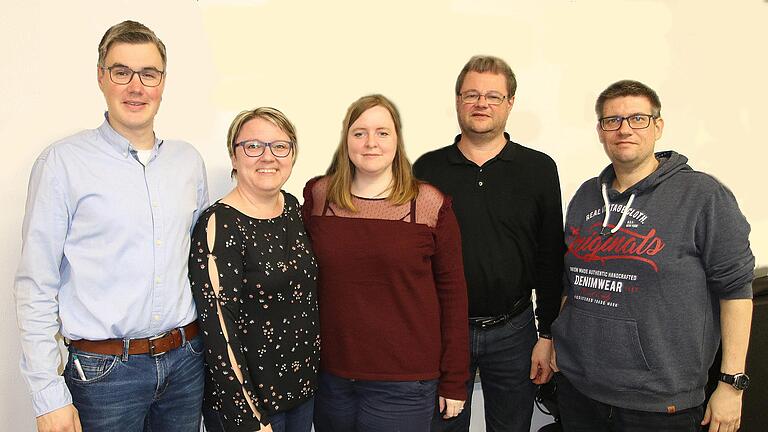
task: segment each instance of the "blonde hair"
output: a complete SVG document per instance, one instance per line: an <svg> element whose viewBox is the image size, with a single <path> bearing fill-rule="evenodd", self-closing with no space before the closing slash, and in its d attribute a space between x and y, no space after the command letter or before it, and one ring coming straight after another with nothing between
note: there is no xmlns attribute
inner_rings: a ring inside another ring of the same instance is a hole
<svg viewBox="0 0 768 432"><path fill-rule="evenodd" d="M157 37L153 31L141 23L134 21L126 20L109 28L102 37L98 47L98 65L103 67L108 65L104 64L108 51L113 44L118 43L136 44L151 43L156 46L160 54L165 69L167 60L166 52L166 48L162 41Z"/></svg>
<svg viewBox="0 0 768 432"><path fill-rule="evenodd" d="M239 113L233 120L229 128L227 135L227 150L231 159L234 155L234 150L235 141L244 125L249 121L258 118L271 122L287 135L293 146L292 153L292 160L294 164L298 154L298 147L297 136L295 127L282 112L275 108L269 107L259 107L251 110L245 110ZM231 172L231 178L236 177L236 170L233 168Z"/></svg>
<svg viewBox="0 0 768 432"><path fill-rule="evenodd" d="M353 123L368 109L378 106L385 108L390 114L394 123L397 140L396 150L392 166L392 185L391 192L387 199L396 205L401 205L409 202L417 197L419 192L419 181L413 176L411 165L405 152L400 115L394 103L379 93L362 97L353 103L348 109L343 121L340 142L331 164L325 174L329 177L327 198L330 202L342 208L352 211L357 211L352 199L351 186L355 173L355 167L349 157L348 142L348 133Z"/></svg>
<svg viewBox="0 0 768 432"><path fill-rule="evenodd" d="M470 58L458 75L455 86L455 92L458 97L460 95L464 80L466 76L469 72L486 73L501 74L506 78L508 97L511 98L515 96L517 85L515 74L507 63L503 59L493 56L481 55L477 55Z"/></svg>

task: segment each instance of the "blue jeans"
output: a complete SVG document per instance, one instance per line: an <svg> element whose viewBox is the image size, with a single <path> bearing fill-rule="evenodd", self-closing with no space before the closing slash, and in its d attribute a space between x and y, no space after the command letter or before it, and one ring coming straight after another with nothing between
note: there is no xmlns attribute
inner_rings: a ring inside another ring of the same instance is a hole
<svg viewBox="0 0 768 432"><path fill-rule="evenodd" d="M425 432L429 429L437 398L437 380L419 381L368 381L347 379L321 372L319 379L319 388L315 398L315 411L314 424L316 432Z"/></svg>
<svg viewBox="0 0 768 432"><path fill-rule="evenodd" d="M176 349L152 358L149 354L130 355L126 361L120 356L96 354L81 351L69 346L70 355L64 371L65 380L72 395L74 405L77 409L84 432L109 432L113 431L128 432L139 431L154 432L199 432L204 382L203 339L199 336ZM73 354L77 355L87 380L83 381L73 363Z"/></svg>
<svg viewBox="0 0 768 432"><path fill-rule="evenodd" d="M272 428L272 432L310 432L312 427L314 403L314 399L310 398L290 410L269 416L269 421ZM225 432L226 428L221 418L221 413L204 406L203 410L206 432Z"/></svg>
<svg viewBox="0 0 768 432"><path fill-rule="evenodd" d="M494 327L483 329L477 326L470 325L470 378L467 383L468 398L463 411L458 416L445 421L440 414L433 418L432 431L469 432L475 374L479 370L483 390L486 432L530 432L536 387L529 378L532 350L537 341L537 336L532 305L530 307L504 324Z"/></svg>
<svg viewBox="0 0 768 432"><path fill-rule="evenodd" d="M617 407L602 403L588 397L576 389L562 373L557 373L554 378L557 388L557 396L563 432L697 432L702 429L700 425L704 412L704 404L699 406L669 414L665 412L649 412Z"/></svg>

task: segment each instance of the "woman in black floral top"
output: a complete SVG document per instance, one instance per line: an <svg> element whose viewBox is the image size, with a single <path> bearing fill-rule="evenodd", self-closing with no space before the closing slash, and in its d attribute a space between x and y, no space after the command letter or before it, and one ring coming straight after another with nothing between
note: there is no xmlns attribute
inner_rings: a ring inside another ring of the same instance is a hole
<svg viewBox="0 0 768 432"><path fill-rule="evenodd" d="M240 113L233 121L228 134L228 148L237 185L231 192L204 212L194 228L189 266L190 278L206 348L207 378L204 412L207 431L264 431L309 432L311 428L313 403L319 359L318 311L316 297L317 265L302 222L299 204L295 196L280 190L290 175L297 153L295 128L280 111L270 108L259 108Z"/></svg>

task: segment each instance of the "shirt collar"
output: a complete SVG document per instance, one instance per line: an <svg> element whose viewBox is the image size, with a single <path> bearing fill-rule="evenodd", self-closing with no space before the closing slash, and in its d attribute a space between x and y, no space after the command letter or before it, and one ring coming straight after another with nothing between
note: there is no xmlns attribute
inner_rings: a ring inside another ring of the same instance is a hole
<svg viewBox="0 0 768 432"><path fill-rule="evenodd" d="M497 160L501 160L510 161L514 159L514 156L518 147L517 143L511 141L509 134L504 131L504 136L507 142L502 150L493 158L486 163ZM458 148L458 144L461 138L461 134L459 134L454 138L453 151L449 152L448 157L450 163L457 164L473 163L468 160L461 152Z"/></svg>
<svg viewBox="0 0 768 432"><path fill-rule="evenodd" d="M119 134L108 122L109 115L108 111L105 111L103 123L99 126L98 130L102 137L108 144L125 158L129 157L131 153L137 151L131 144L128 139ZM155 142L152 149L153 157L158 151L164 140L159 139L155 134Z"/></svg>

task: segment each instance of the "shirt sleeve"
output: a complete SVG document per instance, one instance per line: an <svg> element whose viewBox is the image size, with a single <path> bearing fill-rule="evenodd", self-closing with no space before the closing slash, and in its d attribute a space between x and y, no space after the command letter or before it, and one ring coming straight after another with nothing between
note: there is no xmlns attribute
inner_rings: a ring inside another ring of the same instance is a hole
<svg viewBox="0 0 768 432"><path fill-rule="evenodd" d="M539 325L539 334L551 334L551 325L558 315L563 289L563 262L565 250L563 226L562 201L559 179L557 168L553 160L546 158L547 165L541 170L542 180L542 195L539 202L541 215L535 254L536 301L537 305L536 312Z"/></svg>
<svg viewBox="0 0 768 432"><path fill-rule="evenodd" d="M449 197L444 197L444 202L439 211L435 232L436 249L432 261L433 271L440 307L442 350L440 365L441 374L438 389L439 396L457 400L466 400L466 382L469 377L469 348L467 291L463 266L460 231Z"/></svg>
<svg viewBox="0 0 768 432"><path fill-rule="evenodd" d="M209 204L209 197L207 179L207 174L204 162L201 157L199 160L199 176L197 188L197 208L194 214L191 229L194 229L195 224L198 219L204 210L208 208Z"/></svg>
<svg viewBox="0 0 768 432"><path fill-rule="evenodd" d="M721 299L752 299L752 283L755 261L749 242L750 225L740 210L733 194L723 185L713 179L717 184L699 215L696 225L696 246L706 273L708 289Z"/></svg>
<svg viewBox="0 0 768 432"><path fill-rule="evenodd" d="M412 168L414 176L419 179L425 181L430 181L426 178L426 171L424 159L424 154L413 163Z"/></svg>
<svg viewBox="0 0 768 432"><path fill-rule="evenodd" d="M60 269L69 223L69 213L61 177L57 178L53 155L52 151L38 158L33 167L29 183L25 214L22 230L22 253L14 283L18 326L20 331L22 355L20 365L22 375L30 389L35 415L40 416L72 403L71 395L62 377L58 373L61 356L55 336L60 330L58 319L59 307L57 299L61 278Z"/></svg>
<svg viewBox="0 0 768 432"><path fill-rule="evenodd" d="M243 293L245 270L244 261L248 257L235 221L228 218L226 209L220 208L201 217L194 230L192 238L192 252L190 256L190 280L206 350L206 361L215 389L207 395L217 401L222 413L228 420L237 424L245 430L260 430L259 420L253 415L253 408L257 410L263 424L268 424L267 414L259 403L259 397L255 391L244 352L241 331L243 327L239 296Z"/></svg>

